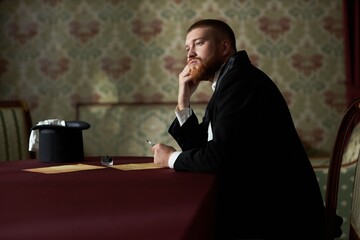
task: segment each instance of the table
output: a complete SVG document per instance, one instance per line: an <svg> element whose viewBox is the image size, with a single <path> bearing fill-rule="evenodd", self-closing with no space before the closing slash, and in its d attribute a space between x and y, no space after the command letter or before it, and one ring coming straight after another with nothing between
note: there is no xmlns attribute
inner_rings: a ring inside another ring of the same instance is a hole
<svg viewBox="0 0 360 240"><path fill-rule="evenodd" d="M57 163L45 163L34 159L8 162L0 164L0 239L38 239L114 239L159 240L212 239L214 223L215 175L202 173L176 172L167 168L125 171L109 167L98 169L52 174L24 171L28 169L61 165ZM154 161L149 157L114 157L114 165L130 163L144 163ZM81 163L90 166L101 166L99 157L88 157Z"/></svg>

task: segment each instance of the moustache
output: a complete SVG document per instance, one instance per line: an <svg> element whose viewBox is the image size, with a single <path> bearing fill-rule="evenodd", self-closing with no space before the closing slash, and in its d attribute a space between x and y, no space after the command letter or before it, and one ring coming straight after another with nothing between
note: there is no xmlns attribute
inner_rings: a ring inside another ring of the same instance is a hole
<svg viewBox="0 0 360 240"><path fill-rule="evenodd" d="M188 63L188 64L192 62L190 61L195 61L193 60L200 62L198 63L203 64L203 60L202 59L198 57L194 57L194 58L189 59L187 63Z"/></svg>

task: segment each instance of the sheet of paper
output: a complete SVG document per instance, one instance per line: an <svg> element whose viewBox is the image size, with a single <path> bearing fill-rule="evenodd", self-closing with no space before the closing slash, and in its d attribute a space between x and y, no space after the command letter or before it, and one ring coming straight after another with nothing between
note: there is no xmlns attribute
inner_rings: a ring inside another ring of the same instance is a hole
<svg viewBox="0 0 360 240"><path fill-rule="evenodd" d="M133 163L129 164L125 164L113 165L112 168L114 168L127 171L128 170L137 170L152 169L165 168L161 166L161 165L153 163Z"/></svg>
<svg viewBox="0 0 360 240"><path fill-rule="evenodd" d="M102 166L97 166L85 164L67 164L65 165L54 166L37 168L27 169L22 169L25 171L40 173L48 174L52 174L63 173L81 171L88 170L92 170L106 168Z"/></svg>

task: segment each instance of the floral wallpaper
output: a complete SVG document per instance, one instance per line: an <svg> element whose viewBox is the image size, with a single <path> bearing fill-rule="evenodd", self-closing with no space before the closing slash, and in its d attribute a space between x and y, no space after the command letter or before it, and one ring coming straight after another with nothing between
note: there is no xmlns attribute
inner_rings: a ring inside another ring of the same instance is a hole
<svg viewBox="0 0 360 240"><path fill-rule="evenodd" d="M0 99L23 98L28 102L34 124L43 119L58 118L68 120L76 119L76 104L82 102L93 102L97 103L114 102L143 103L156 102L168 103L177 101L177 77L185 62L184 38L186 29L195 21L202 18L218 18L227 21L233 28L237 37L237 48L246 49L253 63L267 73L279 87L287 101L295 122L299 134L310 155L328 155L333 144L339 122L345 107L345 76L343 51L342 0L162 0L0 0ZM208 83L203 83L193 99L200 102L207 101L212 93Z"/></svg>

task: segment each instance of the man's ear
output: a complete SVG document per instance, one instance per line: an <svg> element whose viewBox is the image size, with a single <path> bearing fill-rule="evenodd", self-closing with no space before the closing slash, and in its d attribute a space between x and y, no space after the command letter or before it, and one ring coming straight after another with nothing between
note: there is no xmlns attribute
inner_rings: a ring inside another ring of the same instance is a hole
<svg viewBox="0 0 360 240"><path fill-rule="evenodd" d="M223 56L227 56L230 55L232 50L231 47L230 41L226 39L224 39L221 44Z"/></svg>

